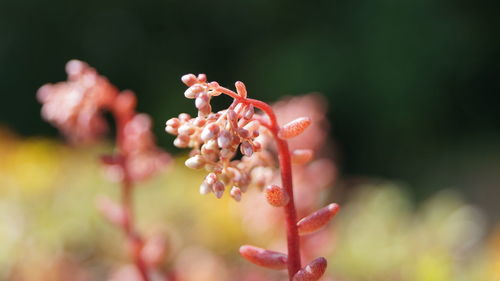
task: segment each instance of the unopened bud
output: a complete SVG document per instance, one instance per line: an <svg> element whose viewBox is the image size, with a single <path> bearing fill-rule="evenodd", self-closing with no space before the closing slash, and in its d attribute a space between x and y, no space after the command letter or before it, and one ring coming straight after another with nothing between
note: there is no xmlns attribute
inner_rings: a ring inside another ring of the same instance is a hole
<svg viewBox="0 0 500 281"><path fill-rule="evenodd" d="M236 201L239 202L241 200L242 192L239 187L233 186L230 192L230 196Z"/></svg>
<svg viewBox="0 0 500 281"><path fill-rule="evenodd" d="M212 123L207 125L206 125L202 131L200 136L203 141L206 142L216 137L219 133L220 129L218 125L214 123Z"/></svg>
<svg viewBox="0 0 500 281"><path fill-rule="evenodd" d="M250 136L250 135L249 131L243 128L238 128L237 131L238 135L242 138L244 139L248 139Z"/></svg>
<svg viewBox="0 0 500 281"><path fill-rule="evenodd" d="M205 180L200 186L199 190L200 194L204 195L208 194L212 192L212 188L210 184L208 184Z"/></svg>
<svg viewBox="0 0 500 281"><path fill-rule="evenodd" d="M247 96L247 92L246 87L244 83L240 81L237 81L235 84L235 85L237 92L241 97L246 98Z"/></svg>
<svg viewBox="0 0 500 281"><path fill-rule="evenodd" d="M170 126L174 128L178 128L180 125L180 120L177 118L172 118L167 121L166 122L166 126Z"/></svg>
<svg viewBox="0 0 500 281"><path fill-rule="evenodd" d="M190 87L184 92L184 96L189 99L195 99L200 93L204 91L203 87L199 85L194 85Z"/></svg>
<svg viewBox="0 0 500 281"><path fill-rule="evenodd" d="M178 134L185 135L191 135L195 132L195 128L190 124L188 123L186 123L182 125L177 129Z"/></svg>
<svg viewBox="0 0 500 281"><path fill-rule="evenodd" d="M270 185L266 187L264 192L265 194L266 199L269 204L275 207L282 207L289 203L289 196L287 192L281 187L277 185Z"/></svg>
<svg viewBox="0 0 500 281"><path fill-rule="evenodd" d="M260 123L258 121L254 120L250 122L243 127L243 128L247 130L248 130L252 135L254 131L258 131L259 127L260 127Z"/></svg>
<svg viewBox="0 0 500 281"><path fill-rule="evenodd" d="M227 148L231 145L232 137L229 131L225 130L222 130L219 134L218 139L217 137L217 142L220 148Z"/></svg>
<svg viewBox="0 0 500 281"><path fill-rule="evenodd" d="M245 245L240 247L239 251L241 256L252 263L260 266L272 269L281 270L287 268L287 264L288 256L285 254L256 247L248 245Z"/></svg>
<svg viewBox="0 0 500 281"><path fill-rule="evenodd" d="M190 120L191 118L191 116L189 114L185 113L181 113L180 115L179 113L178 119L179 117L180 121L186 122Z"/></svg>
<svg viewBox="0 0 500 281"><path fill-rule="evenodd" d="M240 150L242 154L248 157L252 156L253 152L253 146L248 141L244 141L240 146Z"/></svg>
<svg viewBox="0 0 500 281"><path fill-rule="evenodd" d="M217 180L217 175L214 173L209 173L205 178L205 182L206 180L207 184L211 185L215 184L215 183Z"/></svg>
<svg viewBox="0 0 500 281"><path fill-rule="evenodd" d="M300 270L294 275L293 280L294 281L316 281L320 279L326 271L327 263L326 259L322 257L319 257L314 260L307 265L307 266Z"/></svg>
<svg viewBox="0 0 500 281"><path fill-rule="evenodd" d="M197 83L197 79L195 75L193 74L186 74L181 77L182 82L189 87Z"/></svg>
<svg viewBox="0 0 500 281"><path fill-rule="evenodd" d="M221 181L218 181L214 183L213 190L217 198L221 198L225 190L225 186L224 185Z"/></svg>
<svg viewBox="0 0 500 281"><path fill-rule="evenodd" d="M185 135L180 135L174 140L173 145L179 148L184 148L188 147L189 143L189 137Z"/></svg>
<svg viewBox="0 0 500 281"><path fill-rule="evenodd" d="M209 102L209 97L206 93L202 92L196 97L195 102L195 107L198 109L202 109L200 108L206 107L206 106Z"/></svg>
<svg viewBox="0 0 500 281"><path fill-rule="evenodd" d="M199 169L203 168L206 162L202 155L196 155L190 158L189 158L185 161L185 165L190 168L193 169Z"/></svg>
<svg viewBox="0 0 500 281"><path fill-rule="evenodd" d="M205 116L209 115L212 111L212 108L210 104L206 104L206 105L200 108L199 107L198 114L200 116Z"/></svg>
<svg viewBox="0 0 500 281"><path fill-rule="evenodd" d="M278 134L280 138L289 139L287 138L292 138L301 134L311 123L311 119L307 117L302 117L294 120L282 126Z"/></svg>
<svg viewBox="0 0 500 281"><path fill-rule="evenodd" d="M203 74L198 74L197 78L200 83L205 83L207 81L207 77L206 74L201 73Z"/></svg>
<svg viewBox="0 0 500 281"><path fill-rule="evenodd" d="M313 157L313 151L309 149L297 149L292 152L292 162L299 165L308 163Z"/></svg>
<svg viewBox="0 0 500 281"><path fill-rule="evenodd" d="M249 105L245 110L243 114L243 118L248 120L252 118L254 114L254 107L251 105Z"/></svg>
<svg viewBox="0 0 500 281"><path fill-rule="evenodd" d="M315 212L300 220L297 224L298 230L301 235L312 233L320 229L326 225L336 214L340 208L338 204L332 203L325 207L320 209Z"/></svg>

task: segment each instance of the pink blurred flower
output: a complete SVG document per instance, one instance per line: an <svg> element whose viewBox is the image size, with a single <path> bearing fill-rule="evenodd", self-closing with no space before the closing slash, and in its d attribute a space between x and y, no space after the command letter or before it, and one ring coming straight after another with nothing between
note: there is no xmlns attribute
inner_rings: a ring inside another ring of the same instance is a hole
<svg viewBox="0 0 500 281"><path fill-rule="evenodd" d="M105 77L101 76L92 68L86 63L76 60L70 60L66 66L66 70L68 77L68 81L54 84L47 84L43 86L38 90L37 95L38 100L43 104L42 111L42 116L48 121L60 129L65 136L73 143L90 143L107 131L106 121L100 112L102 107L110 107L119 90L112 86Z"/></svg>

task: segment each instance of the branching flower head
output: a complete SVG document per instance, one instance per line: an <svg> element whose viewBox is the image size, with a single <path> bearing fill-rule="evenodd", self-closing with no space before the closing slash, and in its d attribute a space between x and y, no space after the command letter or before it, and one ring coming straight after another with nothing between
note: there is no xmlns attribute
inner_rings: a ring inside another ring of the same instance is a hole
<svg viewBox="0 0 500 281"><path fill-rule="evenodd" d="M221 94L219 85L215 82L207 83L205 75L201 74L197 76L189 74L182 77L182 81L189 87L184 94L186 98L195 99L195 105L198 110L198 116L194 118L185 113L181 114L176 118L172 118L166 122L166 132L177 136L174 141L174 145L181 148L192 148L190 156L185 163L189 168L198 169L205 168L209 173L199 188L202 194L213 192L220 199L227 185L231 187L230 196L239 201L242 194L252 182L262 186L270 180L271 176L264 168L273 166L275 162L274 158L270 152L263 147L269 142L269 132L266 128L267 121L263 116L256 114L253 105L240 102L236 99L227 109L214 113L210 104L211 98ZM236 86L240 98L246 97L246 90L243 83L237 81ZM239 151L242 155L239 160Z"/></svg>

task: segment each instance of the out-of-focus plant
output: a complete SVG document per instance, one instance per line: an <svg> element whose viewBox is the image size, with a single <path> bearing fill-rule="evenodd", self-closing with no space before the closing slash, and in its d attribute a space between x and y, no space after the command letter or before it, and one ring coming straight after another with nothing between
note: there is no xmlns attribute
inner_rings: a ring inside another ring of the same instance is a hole
<svg viewBox="0 0 500 281"><path fill-rule="evenodd" d="M209 173L200 186L200 193L205 194L214 193L217 198L221 198L227 186L231 187L230 194L236 201L240 201L242 195L251 184L265 186L265 197L270 205L284 208L287 236L287 254L247 245L240 247L240 254L252 263L265 267L278 270L287 268L289 280L300 281L315 281L321 278L326 269L326 259L322 257L315 259L303 268L301 261L300 236L314 232L322 228L338 212L339 206L333 203L312 213L298 221L292 178L292 163L303 164L312 160L313 150L296 149L290 152L288 140L301 134L312 123L309 117L299 117L282 126L278 124L277 117L272 107L261 101L248 98L245 85L241 82L236 82L236 92L220 86L217 82L208 82L204 74L197 75L187 74L182 77L182 81L189 87L184 94L186 98L193 99L199 115L195 118L185 113L180 114L178 118L171 118L166 123L166 131L177 136L173 145L182 148L192 148L190 156L185 163L187 167L194 169L205 168ZM234 99L228 109L214 113L210 104L211 98L223 94ZM273 176L276 154L278 159L281 177L281 186L274 184L268 185ZM256 114L254 108L260 109L264 114ZM237 155L239 149L242 156Z"/></svg>
<svg viewBox="0 0 500 281"><path fill-rule="evenodd" d="M137 277L132 277L135 271L125 267L116 274L120 276L124 271L130 280L141 280L148 281L158 275L157 267L161 262L165 254L165 238L160 234L145 238L136 229L133 202L134 184L150 177L165 166L170 160L170 156L155 145L154 137L151 131L151 119L145 114L136 113L135 109L137 101L135 95L130 91L121 92L106 79L85 63L77 60L72 60L65 65L69 81L52 84L47 84L38 89L37 96L42 105L42 116L57 127L72 143L77 144L93 142L103 136L107 128L104 112L110 112L114 119L116 127L116 140L117 152L112 155L107 155L100 157L110 179L121 183L121 200L119 204L106 197L100 198L97 203L98 208L110 222L123 230L128 242L127 248L134 262ZM110 280L126 280L121 277L114 277Z"/></svg>

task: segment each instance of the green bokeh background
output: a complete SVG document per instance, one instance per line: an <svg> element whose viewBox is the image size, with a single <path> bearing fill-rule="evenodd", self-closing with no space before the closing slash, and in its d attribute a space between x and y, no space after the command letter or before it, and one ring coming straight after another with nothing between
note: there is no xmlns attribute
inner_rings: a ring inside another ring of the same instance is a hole
<svg viewBox="0 0 500 281"><path fill-rule="evenodd" d="M133 89L139 95L139 109L154 116L159 143L165 148L172 151L171 137L163 133L163 121L183 111L194 112L191 101L184 99L179 76L189 72L207 72L209 79L231 86L237 79L245 82L252 96L270 102L278 100L281 96L321 91L330 101L330 119L337 152L336 157L343 175L390 178L409 184L417 199L427 196L437 189L457 188L498 218L498 208L494 198L499 196L500 168L500 86L498 77L500 70L499 1L433 0L273 1L121 1L0 0L0 123L25 136L56 136L58 132L39 118L40 106L35 99L35 91L44 83L65 80L64 65L69 59L76 58L86 61L121 88Z"/></svg>

